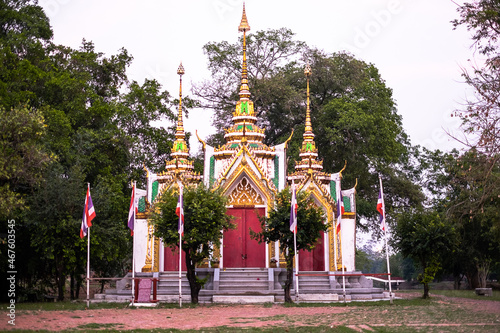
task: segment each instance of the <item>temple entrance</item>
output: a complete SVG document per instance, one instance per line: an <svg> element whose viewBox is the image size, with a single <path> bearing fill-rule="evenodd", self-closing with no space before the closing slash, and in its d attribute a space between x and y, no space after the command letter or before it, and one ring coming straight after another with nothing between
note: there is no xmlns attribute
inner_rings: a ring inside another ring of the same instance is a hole
<svg viewBox="0 0 500 333"><path fill-rule="evenodd" d="M328 269L325 266L324 239L324 233L325 232L321 231L318 240L315 245L314 249L310 251L304 250L299 251L299 271L324 271Z"/></svg>
<svg viewBox="0 0 500 333"><path fill-rule="evenodd" d="M231 208L227 210L227 214L236 217L233 223L237 224L237 228L224 232L223 241L223 266L227 268L240 267L266 267L265 243L260 244L255 240L250 238L250 228L257 232L261 230L260 223L258 217L265 215L265 208L244 207L246 208Z"/></svg>

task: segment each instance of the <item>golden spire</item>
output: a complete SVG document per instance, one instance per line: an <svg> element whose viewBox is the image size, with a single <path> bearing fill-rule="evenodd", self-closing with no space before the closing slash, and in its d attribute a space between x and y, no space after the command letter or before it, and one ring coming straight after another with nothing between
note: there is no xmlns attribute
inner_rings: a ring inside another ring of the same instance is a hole
<svg viewBox="0 0 500 333"><path fill-rule="evenodd" d="M302 170L316 170L318 171L322 169L322 162L316 160L318 155L314 140L315 135L312 131L311 119L310 106L310 99L309 78L312 72L309 64L306 64L304 71L307 81L307 92L306 109L306 113L305 130L303 136L303 141L299 156L301 157L301 161L296 162L295 168L297 171Z"/></svg>
<svg viewBox="0 0 500 333"><path fill-rule="evenodd" d="M188 160L189 156L189 151L188 146L185 140L185 134L183 126L182 109L182 75L186 73L181 62L178 68L177 73L180 77L179 94L179 103L178 114L177 127L175 135L176 139L173 144L172 148L171 153L172 160L166 162L166 168L167 172L173 172L177 173L186 171L190 171L194 170L193 162Z"/></svg>
<svg viewBox="0 0 500 333"><path fill-rule="evenodd" d="M238 28L238 31L243 32L243 59L242 68L241 83L239 95L240 95L240 100L248 100L250 97L250 93L248 83L247 58L246 60L246 31L249 31L250 29L246 15L245 7L245 3L243 3L243 10L241 22Z"/></svg>
<svg viewBox="0 0 500 333"><path fill-rule="evenodd" d="M310 95L309 82L309 78L312 72L311 73L311 68L309 64L307 63L304 70L304 73L307 79L307 93L306 112L306 116L305 129L304 138L305 138L307 134L308 137L312 136L312 138L314 138L314 134L312 133L312 129L310 113Z"/></svg>
<svg viewBox="0 0 500 333"><path fill-rule="evenodd" d="M173 146L171 155L175 158L184 158L186 159L189 155L189 151L186 144L185 139L185 134L183 126L182 111L182 76L185 72L183 67L182 62L178 68L177 73L180 77L179 96L179 100L178 117L176 133L175 135L176 139Z"/></svg>
<svg viewBox="0 0 500 333"><path fill-rule="evenodd" d="M182 114L182 75L186 73L183 67L181 62L179 67L178 68L177 73L180 77L179 99L178 119L176 137L180 137L184 138L185 137L183 125Z"/></svg>

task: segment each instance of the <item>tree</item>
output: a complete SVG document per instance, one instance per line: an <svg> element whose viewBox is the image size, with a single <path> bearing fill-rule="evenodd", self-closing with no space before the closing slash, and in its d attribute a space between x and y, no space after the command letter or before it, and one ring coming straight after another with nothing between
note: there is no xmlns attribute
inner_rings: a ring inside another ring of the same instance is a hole
<svg viewBox="0 0 500 333"><path fill-rule="evenodd" d="M429 298L429 283L432 282L436 275L442 267L442 263L445 257L453 254L456 247L456 238L454 228L443 219L436 211L419 209L415 209L403 213L398 216L398 222L394 231L394 238L391 244L400 251L404 257L409 257L419 264L422 271L418 276L418 280L424 287L423 298Z"/></svg>
<svg viewBox="0 0 500 333"><path fill-rule="evenodd" d="M500 204L500 169L497 164L492 164L491 160L496 158L472 149L460 155L454 155L447 164L448 178L448 190L446 198L442 203L447 218L455 227L458 233L461 245L459 250L451 263L454 268L455 275L464 273L468 280L470 288L486 287L486 279L491 266L500 261L500 236L498 208Z"/></svg>
<svg viewBox="0 0 500 333"><path fill-rule="evenodd" d="M482 162L488 163L485 169L491 170L498 168L500 145L500 15L500 2L496 0L479 0L473 2L465 3L457 8L460 18L452 21L454 27L465 26L472 34L473 47L484 57L484 64L473 66L471 72L464 69L463 74L466 83L472 87L474 95L468 99L464 110L456 110L454 114L462 120L463 138L454 137L470 148L490 157ZM472 209L473 214L479 213L484 202L481 200L476 202L477 206ZM489 177L483 177L482 186L487 187L490 182ZM497 230L500 226L497 221ZM487 171L486 175L491 174Z"/></svg>
<svg viewBox="0 0 500 333"><path fill-rule="evenodd" d="M294 235L290 230L291 193L289 188L285 188L276 195L274 206L270 211L267 217L260 217L261 231L257 233L251 230L251 236L261 243L279 242L280 250L285 256L287 272L287 277L284 286L285 302L289 303L293 303L290 292L293 282L293 272L295 251L294 246ZM297 232L297 251L304 250L311 251L320 236L320 231L327 231L329 224L325 222L325 215L323 211L315 205L314 201L308 192L300 192L297 196L297 205L298 203L297 216L298 225Z"/></svg>
<svg viewBox="0 0 500 333"><path fill-rule="evenodd" d="M196 276L196 266L211 255L212 246L220 247L220 241L223 236L223 232L232 228L231 217L226 214L226 208L227 198L218 190L213 191L207 188L202 184L185 187L183 192L184 212L184 235L182 239L182 249L185 253L187 273L187 278L189 282L191 291L191 302L197 305L199 292L205 282ZM178 200L178 189L171 188L163 192L156 200L151 210L150 220L155 226L155 235L163 240L164 244L174 249L178 247L179 241L178 226L179 218L176 214L176 208Z"/></svg>
<svg viewBox="0 0 500 333"><path fill-rule="evenodd" d="M153 120L173 119L175 101L155 80L148 80L142 85L128 80L126 70L133 59L124 48L109 57L97 51L92 42L84 40L79 50L51 43L52 32L48 18L35 1L24 0L16 1L0 1L0 101L2 116L2 148L6 149L2 157L13 159L10 166L1 161L0 178L2 214L9 214L11 207L24 205L20 200L25 200L30 209L16 216L16 227L23 232L23 240L30 247L16 253L24 255L29 268L20 270L19 281L23 281L27 289L53 285L61 299L64 294L64 281L71 276L72 298L78 288L85 265L85 246L78 236L86 184L91 183L94 202L98 215L92 239L91 267L100 277L118 274L123 268L123 261L131 249L131 242L126 230L126 216L130 191L130 177L142 181L144 161L150 168L153 160L168 157L168 146L175 129L157 130L152 124ZM4 209L4 199L10 199L8 209ZM25 121L24 125L14 125L19 120ZM51 161L46 167L43 158ZM119 263L112 266L108 262Z"/></svg>
<svg viewBox="0 0 500 333"><path fill-rule="evenodd" d="M42 144L42 138L46 131L45 126L44 119L40 111L21 106L11 109L9 113L0 104L0 213L3 220L10 216L11 218L13 212L17 210L23 210L27 208L26 197L42 179L43 170L51 158L46 153Z"/></svg>
<svg viewBox="0 0 500 333"><path fill-rule="evenodd" d="M377 194L378 175L382 174L388 198L386 205L388 210L402 210L422 203L424 197L419 187L413 183L419 178L412 168L412 150L390 89L375 66L344 52L330 54L308 47L305 43L294 39L294 34L288 29L257 31L247 36L247 55L249 71L249 86L255 106L259 125L266 129L265 143L269 145L279 144L287 140L293 128L295 134L288 146L289 170L294 168L293 162L298 158L305 124L305 95L306 79L303 73L304 62L309 62L312 69L310 80L312 125L320 159L323 159L324 172L338 172L347 160L347 168L343 175L343 187L355 186L356 178L363 179L357 186L357 213L364 218L358 220L358 227L366 228L375 224L377 216L373 199ZM204 46L213 78L194 86L194 95L200 98L201 105L214 111L213 125L219 131L207 141L216 146L223 143L224 129L230 125L234 104L238 99L238 90L241 71L241 42L233 44L225 42L209 43ZM380 228L373 228L376 233Z"/></svg>

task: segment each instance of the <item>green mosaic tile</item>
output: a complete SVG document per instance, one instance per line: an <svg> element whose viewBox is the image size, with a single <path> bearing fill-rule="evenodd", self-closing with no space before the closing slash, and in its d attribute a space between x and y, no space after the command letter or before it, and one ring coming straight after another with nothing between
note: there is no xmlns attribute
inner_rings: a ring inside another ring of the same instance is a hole
<svg viewBox="0 0 500 333"><path fill-rule="evenodd" d="M351 212L351 202L349 197L344 196L343 199L344 207L344 211L347 212Z"/></svg>
<svg viewBox="0 0 500 333"><path fill-rule="evenodd" d="M279 186L279 157L277 156L275 156L274 161L274 175L273 182L276 188L277 190Z"/></svg>
<svg viewBox="0 0 500 333"><path fill-rule="evenodd" d="M212 187L214 183L215 179L214 175L215 173L215 158L216 157L212 156L210 158L210 162L209 179L209 186Z"/></svg>
<svg viewBox="0 0 500 333"><path fill-rule="evenodd" d="M335 181L330 181L330 193L332 198L336 201L337 201L336 196L336 185Z"/></svg>
<svg viewBox="0 0 500 333"><path fill-rule="evenodd" d="M138 203L138 212L142 213L146 212L146 202L145 197L140 197Z"/></svg>
<svg viewBox="0 0 500 333"><path fill-rule="evenodd" d="M152 202L154 202L157 195L158 195L159 183L158 181L154 181L152 185Z"/></svg>

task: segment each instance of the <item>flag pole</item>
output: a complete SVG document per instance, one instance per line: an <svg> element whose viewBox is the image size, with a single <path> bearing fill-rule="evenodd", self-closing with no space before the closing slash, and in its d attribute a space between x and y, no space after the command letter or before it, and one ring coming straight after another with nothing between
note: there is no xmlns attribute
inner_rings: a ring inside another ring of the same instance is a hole
<svg viewBox="0 0 500 333"><path fill-rule="evenodd" d="M298 271L298 265L299 267L297 248L296 240L297 236L297 232L294 232L294 240L295 266L295 273L296 277L295 281L296 291L296 299L298 302L299 296L299 283L298 278L299 280Z"/></svg>
<svg viewBox="0 0 500 333"><path fill-rule="evenodd" d="M299 284L298 280L299 278L298 273L299 265L297 249L297 232L298 228L297 213L294 206L297 202L296 201L296 192L294 180L292 180L292 185L291 192L292 190L291 211L291 219L293 218L292 215L296 217L294 219L295 227L293 228L294 240L294 248L295 270L295 281L296 301L298 301L299 297Z"/></svg>
<svg viewBox="0 0 500 333"><path fill-rule="evenodd" d="M182 265L182 232L179 232L179 307L182 307L182 275L181 271ZM182 197L183 193L183 188L182 184L179 184L179 196ZM179 213L179 226L181 226L182 224L182 230L183 230L182 220L182 216L183 212ZM183 207L180 207L181 211L182 211ZM179 204L183 205L183 202Z"/></svg>
<svg viewBox="0 0 500 333"><path fill-rule="evenodd" d="M135 299L135 236L136 235L132 234L133 246L132 267L132 305L134 305ZM132 197L133 195L133 219L135 225L136 217L136 209L135 204L136 196L135 198L136 192L136 181L134 181L133 186L133 192ZM134 228L135 230L135 226L134 224Z"/></svg>
<svg viewBox="0 0 500 333"><path fill-rule="evenodd" d="M393 304L393 299L392 290L391 279L390 266L389 255L387 237L387 225L385 219L385 205L383 189L381 176L379 175L381 198L384 203L383 204L383 215L384 235L385 241L386 255L387 265L388 279L390 298L390 304Z"/></svg>
<svg viewBox="0 0 500 333"><path fill-rule="evenodd" d="M343 293L344 303L346 303L346 298L345 279L345 272L343 256L343 243L341 235L339 238L340 242L341 258L342 273L343 285ZM340 213L339 220L341 220L342 216ZM342 232L342 227L341 230ZM339 222L340 224L340 221Z"/></svg>
<svg viewBox="0 0 500 333"><path fill-rule="evenodd" d="M86 302L87 300L87 308L89 308L90 304L90 297L89 299L90 293L90 285L89 287L90 281L90 229L92 228L88 227L87 228L88 243L87 246L87 284L86 288L87 296ZM88 193L90 190L90 183L88 183Z"/></svg>

